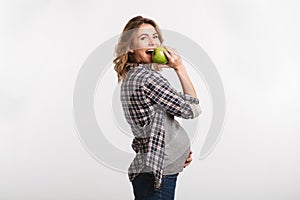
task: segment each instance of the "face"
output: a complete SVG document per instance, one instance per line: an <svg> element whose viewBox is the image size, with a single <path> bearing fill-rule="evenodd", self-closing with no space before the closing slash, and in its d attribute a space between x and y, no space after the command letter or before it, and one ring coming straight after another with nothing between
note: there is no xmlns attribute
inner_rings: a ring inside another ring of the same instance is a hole
<svg viewBox="0 0 300 200"><path fill-rule="evenodd" d="M131 51L133 54L137 63L151 63L152 61L152 53L153 51L156 47L161 45L161 43L159 39L158 34L153 26L149 24L142 24L138 29L135 36L134 36L132 44Z"/></svg>

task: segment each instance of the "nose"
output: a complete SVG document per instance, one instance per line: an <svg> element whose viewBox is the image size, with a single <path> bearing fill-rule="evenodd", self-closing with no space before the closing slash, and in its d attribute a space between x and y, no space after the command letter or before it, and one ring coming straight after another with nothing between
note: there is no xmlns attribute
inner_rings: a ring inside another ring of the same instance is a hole
<svg viewBox="0 0 300 200"><path fill-rule="evenodd" d="M154 45L152 37L151 39L150 37L148 45L151 46L153 46Z"/></svg>

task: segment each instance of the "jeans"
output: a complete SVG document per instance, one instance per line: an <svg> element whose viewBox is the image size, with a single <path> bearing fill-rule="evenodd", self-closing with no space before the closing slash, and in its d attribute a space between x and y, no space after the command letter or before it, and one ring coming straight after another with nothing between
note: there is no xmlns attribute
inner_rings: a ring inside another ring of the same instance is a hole
<svg viewBox="0 0 300 200"><path fill-rule="evenodd" d="M161 187L159 189L155 189L154 186L154 178L153 174L149 173L140 173L132 182L135 199L136 200L174 200L176 183L177 179L178 173L173 175L164 175L162 181Z"/></svg>

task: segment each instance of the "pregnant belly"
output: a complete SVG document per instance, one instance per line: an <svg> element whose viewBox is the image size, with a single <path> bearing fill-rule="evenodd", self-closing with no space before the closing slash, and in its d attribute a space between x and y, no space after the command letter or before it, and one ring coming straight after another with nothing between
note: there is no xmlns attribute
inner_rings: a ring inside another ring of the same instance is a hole
<svg viewBox="0 0 300 200"><path fill-rule="evenodd" d="M175 129L171 130L167 129L165 134L165 159L164 164L166 173L174 171L177 173L182 170L182 169L187 157L189 156L190 146L190 141L188 136L185 130L179 125L179 127Z"/></svg>

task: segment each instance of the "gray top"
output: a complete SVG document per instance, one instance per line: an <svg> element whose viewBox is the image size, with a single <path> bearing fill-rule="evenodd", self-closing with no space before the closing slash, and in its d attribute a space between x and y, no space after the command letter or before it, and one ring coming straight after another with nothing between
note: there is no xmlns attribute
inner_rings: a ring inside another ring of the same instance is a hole
<svg viewBox="0 0 300 200"><path fill-rule="evenodd" d="M164 171L163 175L169 175L178 173L182 171L185 162L189 155L190 147L190 140L187 133L177 120L174 119L174 116L166 112L165 129L165 144L164 167ZM199 104L190 104L193 111L194 116L196 117L200 115L201 111ZM143 168L143 172L149 172L152 170L148 167Z"/></svg>

